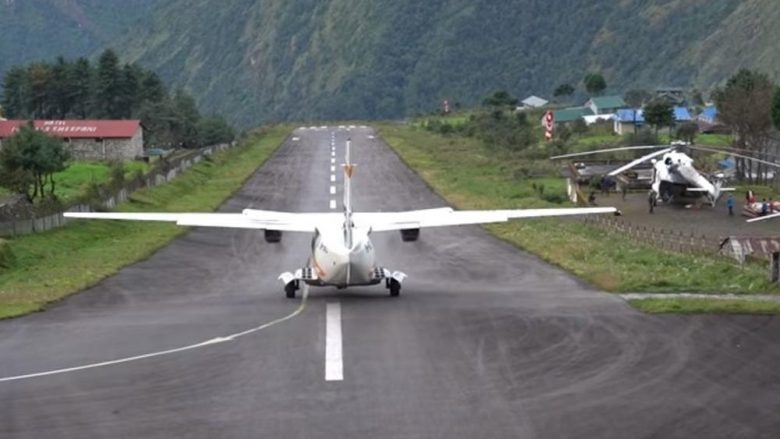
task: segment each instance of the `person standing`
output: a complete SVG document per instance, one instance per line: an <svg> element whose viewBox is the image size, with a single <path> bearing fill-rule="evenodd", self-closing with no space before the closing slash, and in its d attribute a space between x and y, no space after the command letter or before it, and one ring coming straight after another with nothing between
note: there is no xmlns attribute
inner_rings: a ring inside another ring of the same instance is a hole
<svg viewBox="0 0 780 439"><path fill-rule="evenodd" d="M733 210L735 205L735 201L733 195L729 193L726 204L727 208L728 208L729 216L733 216Z"/></svg>

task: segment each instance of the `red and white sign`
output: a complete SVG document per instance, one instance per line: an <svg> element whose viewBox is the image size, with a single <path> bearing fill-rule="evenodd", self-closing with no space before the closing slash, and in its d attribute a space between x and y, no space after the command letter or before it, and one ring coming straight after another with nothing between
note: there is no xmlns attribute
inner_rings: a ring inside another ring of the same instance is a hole
<svg viewBox="0 0 780 439"><path fill-rule="evenodd" d="M551 141L553 137L554 127L554 116L552 111L547 111L544 117L544 122L546 131L545 132L545 137L547 141Z"/></svg>
<svg viewBox="0 0 780 439"><path fill-rule="evenodd" d="M34 120L34 128L55 137L68 138L133 138L140 128L140 120ZM23 120L0 121L0 139L9 137L15 134L20 127L30 122Z"/></svg>

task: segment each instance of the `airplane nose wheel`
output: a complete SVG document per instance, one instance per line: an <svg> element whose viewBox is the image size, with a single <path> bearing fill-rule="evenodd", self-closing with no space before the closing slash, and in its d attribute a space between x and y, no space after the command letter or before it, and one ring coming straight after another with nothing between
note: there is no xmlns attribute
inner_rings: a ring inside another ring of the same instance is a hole
<svg viewBox="0 0 780 439"><path fill-rule="evenodd" d="M390 295L391 297L395 297L399 296L401 288L401 283L394 279L388 279L386 283L387 288L390 290Z"/></svg>

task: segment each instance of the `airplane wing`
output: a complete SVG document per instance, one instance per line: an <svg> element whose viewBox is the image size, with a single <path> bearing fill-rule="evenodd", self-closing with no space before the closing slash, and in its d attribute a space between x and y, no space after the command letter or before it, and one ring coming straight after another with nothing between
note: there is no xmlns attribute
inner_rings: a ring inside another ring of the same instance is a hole
<svg viewBox="0 0 780 439"><path fill-rule="evenodd" d="M748 223L762 221L775 218L780 217L780 212L772 214L753 218L747 220Z"/></svg>
<svg viewBox="0 0 780 439"><path fill-rule="evenodd" d="M180 226L191 226L272 230L298 232L314 232L319 220L326 214L292 214L284 212L276 212L279 216L273 216L270 211L259 211L264 213L257 218L243 213L84 213L68 212L63 215L67 218L117 220L142 221L173 222ZM319 215L315 218L308 215Z"/></svg>
<svg viewBox="0 0 780 439"><path fill-rule="evenodd" d="M68 218L144 221L172 222L182 226L189 226L256 229L297 232L314 232L318 226L328 223L339 223L345 217L340 213L294 213L247 209L240 213L90 213L68 212L63 215ZM493 210L456 211L449 207L399 212L355 212L352 217L356 226L369 227L374 231L387 231L422 228L504 222L518 218L533 218L589 214L618 213L617 209L613 207Z"/></svg>
<svg viewBox="0 0 780 439"><path fill-rule="evenodd" d="M389 231L409 229L506 222L511 219L551 217L588 214L619 213L615 207L595 207L593 208L560 208L538 209L490 210L456 211L449 208L402 212L372 213L365 214L359 213L352 214L356 225L370 226L373 231Z"/></svg>

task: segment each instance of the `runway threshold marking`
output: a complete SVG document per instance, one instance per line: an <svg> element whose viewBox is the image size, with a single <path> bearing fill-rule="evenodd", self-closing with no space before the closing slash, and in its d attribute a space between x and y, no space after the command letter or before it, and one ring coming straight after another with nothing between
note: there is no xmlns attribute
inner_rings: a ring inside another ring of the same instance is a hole
<svg viewBox="0 0 780 439"><path fill-rule="evenodd" d="M67 373L110 366L157 357L164 356L233 341L239 338L268 328L289 320L301 314L305 309L309 293L309 286L304 283L301 302L297 308L291 313L285 316L262 325L222 337L218 337L194 344L166 350L101 362L72 367L14 376L0 377L0 383L5 382L23 380Z"/></svg>
<svg viewBox="0 0 780 439"><path fill-rule="evenodd" d="M342 340L341 317L341 310L340 303L336 302L334 303L327 303L326 308L326 339L325 370L325 381L343 381L343 375Z"/></svg>

